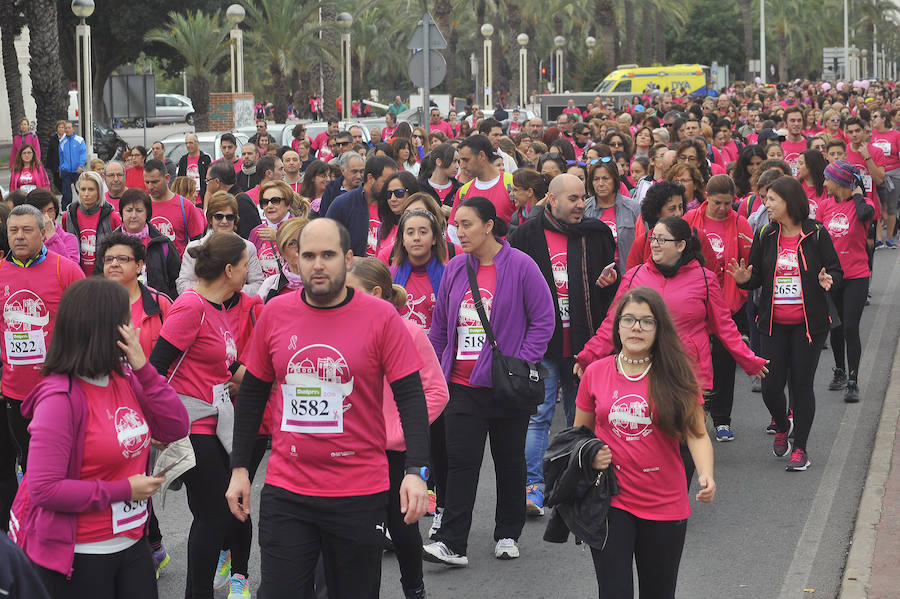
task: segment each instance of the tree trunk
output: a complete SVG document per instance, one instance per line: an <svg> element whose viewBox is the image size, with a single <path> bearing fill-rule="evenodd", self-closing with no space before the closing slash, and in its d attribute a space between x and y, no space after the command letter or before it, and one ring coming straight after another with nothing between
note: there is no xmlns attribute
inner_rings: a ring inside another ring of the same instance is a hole
<svg viewBox="0 0 900 599"><path fill-rule="evenodd" d="M30 0L26 4L26 14L29 25L30 42L29 49L30 56L29 67L32 85L32 95L36 103L37 133L42 146L42 155L46 155L51 140L55 135L55 124L57 120L66 118L67 114L66 92L60 62L60 51L57 18L57 3L53 0ZM93 149L89 148L87 152L91 153Z"/></svg>
<svg viewBox="0 0 900 599"><path fill-rule="evenodd" d="M603 62L604 68L608 71L614 70L616 63L616 31L617 27L616 23L615 8L613 0L594 0L595 14L598 18L601 34L600 44L603 55Z"/></svg>
<svg viewBox="0 0 900 599"><path fill-rule="evenodd" d="M327 119L340 118L336 105L338 80L338 74L333 59L323 54L322 58L323 90L323 116ZM336 22L336 8L332 5L322 5L321 10L321 16L323 24ZM322 31L323 42L332 48L339 48L339 41L336 31ZM347 102L346 97L342 101Z"/></svg>
<svg viewBox="0 0 900 599"><path fill-rule="evenodd" d="M312 79L308 69L303 69L302 74L297 68L291 69L290 81L290 85L295 114L300 118L308 118L312 116L309 110L309 99L312 88Z"/></svg>
<svg viewBox="0 0 900 599"><path fill-rule="evenodd" d="M666 64L666 49L663 8L655 8L655 60L661 64Z"/></svg>
<svg viewBox="0 0 900 599"><path fill-rule="evenodd" d="M753 57L754 53L753 27L752 10L752 0L739 0L739 3L742 16L744 57L744 69L746 81L751 81L752 75L749 69L749 60Z"/></svg>
<svg viewBox="0 0 900 599"><path fill-rule="evenodd" d="M273 81L273 97L274 113L275 122L281 124L285 123L286 119L288 91L284 75L279 64L273 63L270 67L270 71Z"/></svg>
<svg viewBox="0 0 900 599"><path fill-rule="evenodd" d="M444 38L448 43L448 49L443 52L447 65L447 72L444 85L446 89L452 90L457 78L459 77L456 55L456 31L451 29L451 22L452 4L450 0L435 0L433 11L436 23Z"/></svg>
<svg viewBox="0 0 900 599"><path fill-rule="evenodd" d="M641 66L649 66L653 63L652 54L652 36L656 33L651 25L653 13L653 8L649 2L645 2L642 7L642 27L641 44L642 48L641 55Z"/></svg>
<svg viewBox="0 0 900 599"><path fill-rule="evenodd" d="M509 32L508 36L506 57L503 62L505 66L504 71L509 83L508 87L509 91L508 104L515 107L519 105L520 80L519 65L519 46L516 38L521 33L522 19L518 0L506 0L507 12L507 23Z"/></svg>
<svg viewBox="0 0 900 599"><path fill-rule="evenodd" d="M778 72L780 81L788 81L788 76L787 68L788 60L788 40L784 32L784 27L777 27L776 32L778 51Z"/></svg>
<svg viewBox="0 0 900 599"><path fill-rule="evenodd" d="M626 0L625 5L625 33L624 62L629 63L637 63L637 38L635 20L635 11L634 2Z"/></svg>
<svg viewBox="0 0 900 599"><path fill-rule="evenodd" d="M209 95L210 87L208 79L202 73L189 78L189 86L190 96L195 110L194 117L194 125L195 131L209 131Z"/></svg>
<svg viewBox="0 0 900 599"><path fill-rule="evenodd" d="M0 36L2 36L2 60L5 73L5 80L9 105L10 119L13 136L19 132L18 123L25 115L21 76L19 70L18 58L15 48L15 38L19 32L16 31L13 0L0 0Z"/></svg>

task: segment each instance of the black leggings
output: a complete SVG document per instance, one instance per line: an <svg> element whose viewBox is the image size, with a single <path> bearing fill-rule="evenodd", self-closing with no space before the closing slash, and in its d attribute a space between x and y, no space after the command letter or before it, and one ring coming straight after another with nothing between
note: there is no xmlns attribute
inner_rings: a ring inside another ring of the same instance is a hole
<svg viewBox="0 0 900 599"><path fill-rule="evenodd" d="M24 418L21 413L21 409L22 401L8 398L6 398L6 408L9 430L16 448L18 462L24 473L26 470L28 451L28 447L30 440L30 436L27 429L29 421Z"/></svg>
<svg viewBox="0 0 900 599"><path fill-rule="evenodd" d="M848 379L855 381L858 379L858 372L861 355L860 322L867 297L869 278L859 278L855 279L844 279L839 286L832 287L830 293L841 319L841 325L831 330L831 342L836 368L845 369L845 343L846 345L847 370Z"/></svg>
<svg viewBox="0 0 900 599"><path fill-rule="evenodd" d="M685 540L687 520L671 521L655 521L638 518L626 511L616 508L610 508L608 516L608 536L604 550L591 549L598 585L599 599L633 599L633 581L632 564L636 563L641 599L674 599L680 561Z"/></svg>
<svg viewBox="0 0 900 599"><path fill-rule="evenodd" d="M103 555L75 554L71 580L61 573L36 565L35 569L52 599L82 599L86 597L94 597L106 599L157 599L158 593L150 547L146 539L142 539L129 548L116 553Z"/></svg>
<svg viewBox="0 0 900 599"><path fill-rule="evenodd" d="M231 570L232 574L240 574L249 579L248 566L251 548L253 528L251 519L249 515L243 523L232 515L228 531L226 536L224 549L230 549L232 561ZM249 478L252 483L259 466L266 452L268 437L258 437L254 443L249 472Z"/></svg>
<svg viewBox="0 0 900 599"><path fill-rule="evenodd" d="M436 506L443 508L445 500L447 477L447 457L445 423L444 415L442 413L431 425L430 430L431 452L431 467L430 471L431 475L430 480L436 495Z"/></svg>
<svg viewBox="0 0 900 599"><path fill-rule="evenodd" d="M404 591L409 591L421 588L423 583L422 556L422 540L417 523L407 524L403 521L404 515L400 511L400 486L405 474L406 452L387 451L390 481L390 487L388 495L387 520L387 526L392 539L401 574L401 584Z"/></svg>
<svg viewBox="0 0 900 599"><path fill-rule="evenodd" d="M762 381L762 391L763 399L779 431L786 431L789 427L787 402L784 390L789 378L793 398L795 447L805 450L809 434L815 413L815 398L813 384L818 363L826 333L822 332L814 336L811 343L807 337L805 324L794 325L772 324L772 336L761 331L761 355L768 360L769 373Z"/></svg>
<svg viewBox="0 0 900 599"><path fill-rule="evenodd" d="M228 455L216 436L207 434L190 434L190 439L196 458L196 466L185 473L181 477L185 484L189 508L193 516L188 542L186 588L185 599L213 599L212 580L232 517L226 501L225 494L231 473Z"/></svg>
<svg viewBox="0 0 900 599"><path fill-rule="evenodd" d="M18 484L16 472L16 465L17 451L7 422L8 418L6 405L0 405L0 530L8 532L9 513L18 488Z"/></svg>

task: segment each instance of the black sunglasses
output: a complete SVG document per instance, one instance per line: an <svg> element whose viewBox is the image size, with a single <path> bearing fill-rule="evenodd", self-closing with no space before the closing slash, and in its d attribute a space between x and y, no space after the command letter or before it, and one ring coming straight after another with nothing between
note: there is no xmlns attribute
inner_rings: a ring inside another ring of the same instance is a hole
<svg viewBox="0 0 900 599"><path fill-rule="evenodd" d="M259 203L261 208L265 208L268 204L279 205L284 202L285 202L285 198L279 197L273 197L271 198L260 198Z"/></svg>
<svg viewBox="0 0 900 599"><path fill-rule="evenodd" d="M404 198L407 194L407 189L396 189L394 190L387 190L386 193L387 199L389 199L393 196L399 199Z"/></svg>
<svg viewBox="0 0 900 599"><path fill-rule="evenodd" d="M236 218L236 214L228 214L216 213L212 215L214 220L219 221L224 220L228 222L233 222Z"/></svg>

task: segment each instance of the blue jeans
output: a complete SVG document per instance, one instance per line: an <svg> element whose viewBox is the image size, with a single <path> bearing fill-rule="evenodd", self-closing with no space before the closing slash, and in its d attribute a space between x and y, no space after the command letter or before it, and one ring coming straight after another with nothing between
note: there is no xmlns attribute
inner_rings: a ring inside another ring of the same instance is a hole
<svg viewBox="0 0 900 599"><path fill-rule="evenodd" d="M526 440L525 452L527 471L527 485L537 484L542 491L544 483L542 460L549 444L549 431L555 412L557 393L561 388L561 400L565 415L566 426L572 426L575 415L575 399L577 390L573 373L574 358L544 359L542 363L549 373L545 381L545 400L536 413L530 417Z"/></svg>
<svg viewBox="0 0 900 599"><path fill-rule="evenodd" d="M77 181L80 175L78 172L71 172L61 171L60 173L62 186L61 192L62 196L61 210L65 211L73 200L72 187Z"/></svg>

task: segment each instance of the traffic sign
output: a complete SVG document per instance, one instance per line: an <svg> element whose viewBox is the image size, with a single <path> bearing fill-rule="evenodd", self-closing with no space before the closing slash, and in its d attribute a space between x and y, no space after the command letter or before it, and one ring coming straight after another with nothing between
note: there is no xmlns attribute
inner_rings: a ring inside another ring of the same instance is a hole
<svg viewBox="0 0 900 599"><path fill-rule="evenodd" d="M425 82L425 51L420 51L413 54L408 63L408 74L415 87L429 89L438 85L444 80L447 70L447 64L443 55L435 50L428 51L429 59L429 73L428 86Z"/></svg>
<svg viewBox="0 0 900 599"><path fill-rule="evenodd" d="M427 47L432 50L447 49L447 43L430 14L426 12L418 23L417 27L414 31L410 40L407 45L407 49L426 49L426 39L428 39ZM427 38L425 28L428 27Z"/></svg>

